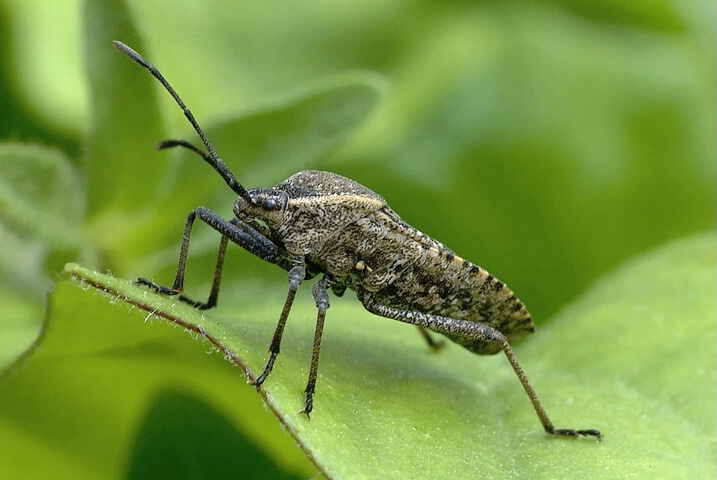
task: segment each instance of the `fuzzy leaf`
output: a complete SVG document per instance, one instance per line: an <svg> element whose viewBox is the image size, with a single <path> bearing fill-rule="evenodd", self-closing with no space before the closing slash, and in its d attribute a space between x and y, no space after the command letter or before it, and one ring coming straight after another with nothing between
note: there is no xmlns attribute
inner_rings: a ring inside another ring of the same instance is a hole
<svg viewBox="0 0 717 480"><path fill-rule="evenodd" d="M416 333L406 326L369 315L354 301L335 300L327 319L314 412L310 421L300 414L310 355L315 311L307 288L303 289L287 325L281 356L260 394L316 464L331 478L506 478L565 478L588 474L593 478L643 477L659 473L660 478L710 478L714 476L715 434L715 415L714 234L681 240L633 261L607 277L533 339L517 346L516 352L557 427L600 428L606 436L602 443L552 438L544 434L517 381L502 355L482 359L452 344L438 354L431 354ZM161 385L180 385L225 406L231 424L259 414L238 397L257 397L236 372L204 355L208 347L181 340L178 329L166 329L163 318L208 340L252 376L262 368L283 297L283 290L258 284L245 285L216 312L200 312L121 280L70 265L66 269L84 285L95 285L103 295L72 289L73 280L63 280L54 294L41 351L1 386L0 421L11 424L27 443L32 437L66 439L52 447L66 453L97 442L96 455L116 455L105 468L116 468L130 452L125 423L136 424L144 411L141 399L162 393ZM264 434L258 442L270 445L275 441ZM126 445L116 453L108 443ZM108 299L117 306L100 307ZM81 429L81 439L71 433ZM102 407L88 407L101 400Z"/></svg>
<svg viewBox="0 0 717 480"><path fill-rule="evenodd" d="M67 248L77 247L81 242L78 228L84 218L84 191L80 179L69 160L60 152L38 146L15 143L0 144L0 218L39 239L50 247Z"/></svg>

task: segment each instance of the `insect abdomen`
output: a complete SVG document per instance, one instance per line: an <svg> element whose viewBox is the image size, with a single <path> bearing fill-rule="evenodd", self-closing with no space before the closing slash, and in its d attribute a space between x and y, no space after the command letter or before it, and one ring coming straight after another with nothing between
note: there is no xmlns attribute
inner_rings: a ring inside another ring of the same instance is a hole
<svg viewBox="0 0 717 480"><path fill-rule="evenodd" d="M404 271L393 283L371 296L374 302L411 311L417 311L460 320L466 320L483 323L503 333L510 342L535 331L531 317L523 304L505 284L480 267L457 256L449 250L442 250L432 246L424 246L421 258ZM467 338L451 338L456 342L476 353L491 354L500 350L500 345Z"/></svg>
<svg viewBox="0 0 717 480"><path fill-rule="evenodd" d="M355 222L337 236L343 237L321 254L332 259L332 265L343 264L343 270L332 272L340 277L350 275L348 285L375 303L400 309L483 323L503 333L510 342L534 331L531 317L523 304L506 285L478 266L457 256L445 246L407 224L387 207ZM497 344L461 338L450 338L475 353L491 354L501 349Z"/></svg>
<svg viewBox="0 0 717 480"><path fill-rule="evenodd" d="M361 294L363 298L384 306L483 323L503 333L510 342L534 331L531 317L522 303L506 285L478 266L459 257L445 246L407 224L390 209L386 207L360 218L339 231L312 260L323 267L330 274ZM500 345L466 338L450 338L473 352L484 354L496 353Z"/></svg>

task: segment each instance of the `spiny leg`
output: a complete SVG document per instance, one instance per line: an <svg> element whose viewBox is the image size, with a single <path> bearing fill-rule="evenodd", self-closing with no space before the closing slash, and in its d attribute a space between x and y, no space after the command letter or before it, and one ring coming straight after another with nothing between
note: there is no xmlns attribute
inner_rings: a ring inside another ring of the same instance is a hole
<svg viewBox="0 0 717 480"><path fill-rule="evenodd" d="M180 300L200 310L206 310L215 307L217 303L222 272L228 240L227 236L222 236L218 253L210 294L206 302L201 302L195 301L184 295L179 296Z"/></svg>
<svg viewBox="0 0 717 480"><path fill-rule="evenodd" d="M228 221L212 211L200 206L188 215L183 234L176 276L172 287L161 286L146 278L139 278L135 283L141 285L146 285L161 294L178 295L180 300L200 309L209 309L216 305L218 297L222 271L227 245L229 240L264 260L278 265L288 270L290 266L284 257L280 255L279 249L270 240L236 217ZM180 294L183 292L189 244L193 223L198 218L223 235L220 244L211 292L206 302L198 302Z"/></svg>
<svg viewBox="0 0 717 480"><path fill-rule="evenodd" d="M596 437L598 442L602 440L602 436L599 430L591 429L578 430L574 429L556 429L550 420L536 393L519 363L511 348L509 343L501 333L491 329L493 332L493 337L495 341L499 342L514 371L518 377L534 408L543 426L547 433L562 436L578 437L587 436L591 436Z"/></svg>
<svg viewBox="0 0 717 480"><path fill-rule="evenodd" d="M269 349L270 356L263 372L256 380L253 384L258 389L259 389L271 371L277 357L280 352L280 345L285 325L299 285L306 276L303 257L294 257L292 260L294 265L290 270L288 274L289 284L289 289L286 300Z"/></svg>
<svg viewBox="0 0 717 480"><path fill-rule="evenodd" d="M182 294L185 277L189 243L193 224L196 217L196 211L194 211L188 216L183 235L177 271L173 285L171 288L159 285L146 278L140 278L134 283L148 286L161 294L174 295L179 295L179 300L201 310L211 309L216 306L217 302L221 277L228 241L227 236L222 236L218 253L211 291L209 296L206 302L198 302ZM234 218L229 222L235 225L238 219Z"/></svg>
<svg viewBox="0 0 717 480"><path fill-rule="evenodd" d="M197 210L193 210L189 214L186 221L183 233L177 270L172 288L160 285L146 278L140 277L135 283L139 285L144 285L154 289L157 293L169 295L179 295L183 291L183 287L186 269L189 245L193 223L197 217Z"/></svg>
<svg viewBox="0 0 717 480"><path fill-rule="evenodd" d="M499 343L525 390L546 432L553 435L574 437L593 436L599 441L603 438L599 430L591 429L580 430L572 429L556 429L551 422L536 393L518 362L508 342L501 333L484 324L434 315L402 310L372 303L369 297L362 300L366 308L373 313L385 317L426 328L445 334L451 337L463 337L468 339L484 341L493 341Z"/></svg>
<svg viewBox="0 0 717 480"><path fill-rule="evenodd" d="M327 289L327 277L325 276L313 285L312 290L318 312L312 354L309 377L305 391L305 402L303 410L299 413L305 413L309 417L313 407L313 398L317 376L320 348L326 312L330 305Z"/></svg>

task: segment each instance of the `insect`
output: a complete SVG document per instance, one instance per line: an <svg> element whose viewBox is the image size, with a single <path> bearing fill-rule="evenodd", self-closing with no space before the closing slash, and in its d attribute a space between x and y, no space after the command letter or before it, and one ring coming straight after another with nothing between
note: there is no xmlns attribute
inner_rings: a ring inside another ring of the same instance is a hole
<svg viewBox="0 0 717 480"><path fill-rule="evenodd" d="M279 352L284 328L299 285L305 279L319 277L311 289L318 311L311 363L302 412L308 416L312 412L323 326L329 303L329 290L339 297L350 288L367 310L380 316L416 325L433 350L441 346L428 332L439 333L472 352L483 355L503 351L527 394L546 432L557 436L603 438L598 430L559 429L554 427L508 343L534 331L532 319L524 305L505 284L480 267L461 258L444 245L407 224L390 208L382 197L355 181L333 173L318 171L300 171L274 187L246 189L234 176L218 155L186 105L158 70L127 45L114 40L117 49L150 72L172 96L203 142L206 152L183 140L169 140L159 143L158 148L184 147L196 153L215 170L238 197L233 206L234 219L227 220L203 206L191 211L185 224L176 276L172 287L161 286L145 278L136 281L162 294L172 295L201 310L216 306L226 249L229 240L262 259L288 271L289 289L269 350L269 358L263 371L253 383L259 389L272 371ZM191 230L197 218L222 234L211 291L206 302L197 302L182 296Z"/></svg>

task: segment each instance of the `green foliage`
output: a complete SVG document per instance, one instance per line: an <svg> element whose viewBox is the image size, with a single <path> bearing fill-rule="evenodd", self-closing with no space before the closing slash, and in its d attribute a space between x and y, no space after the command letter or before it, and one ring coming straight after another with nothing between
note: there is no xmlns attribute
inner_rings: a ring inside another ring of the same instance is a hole
<svg viewBox="0 0 717 480"><path fill-rule="evenodd" d="M457 478L567 478L589 470L591 478L644 477L659 471L660 478L711 478L715 473L715 424L704 420L715 417L715 359L717 340L714 329L716 251L712 234L687 239L632 261L604 279L533 340L515 349L558 426L599 427L606 434L603 443L547 438L504 357L480 358L452 344L439 354L432 354L412 328L368 315L355 302L335 301L325 333L315 412L310 421L300 414L316 310L308 294L295 305L277 366L261 392L266 403L322 471L330 478L441 478L447 471ZM278 470L269 461L279 448L292 442L262 414L252 387L239 380L240 372L207 350L218 349L253 378L261 371L283 292L273 286L249 285L217 312L200 312L172 299L158 296L128 282L70 265L66 268L75 280L64 279L52 294L40 348L19 372L3 382L0 398L0 436L7 445L17 434L27 441L1 461L21 471L25 456L59 456L81 465L90 451L89 474L126 466L131 474L174 471L180 476L199 471L204 478L241 470L242 459L259 458L267 475ZM310 471L291 455L280 459L280 467L306 477ZM64 441L52 445L28 435L35 430ZM78 438L67 438L69 424L84 433ZM205 340L202 345L181 331ZM259 454L259 446L268 447L269 454Z"/></svg>
<svg viewBox="0 0 717 480"><path fill-rule="evenodd" d="M603 428L607 436L603 445L545 439L503 358L477 358L455 348L430 356L407 328L368 315L350 301L333 302L320 372L317 412L309 423L298 417L314 314L309 298L302 299L287 328L297 328L267 386L269 400L312 458L330 473L379 471L376 457L418 477L459 470L480 456L487 473L533 477L600 473L623 478L626 461L637 472L659 472L661 477L713 477L715 400L714 328L701 320L714 317L714 257L707 240L686 240L614 271L624 261L655 246L715 227L715 25L710 2L681 0L630 3L577 1L519 3L355 2L326 9L324 3L201 2L178 9L170 2L87 1L77 10L38 0L0 5L0 111L0 217L0 368L13 364L46 325L36 354L6 370L0 384L0 439L1 471L11 465L16 477L148 476L158 471L204 476L259 468L263 476L312 476L313 468L230 366L188 337L153 320L142 326L133 311L109 305L106 297L80 290L66 277L55 287L43 316L46 292L68 260L129 278L151 275L162 284L171 282L183 222L189 210L203 204L229 216L233 195L206 165L188 152L155 152L152 145L166 137L195 139L181 114L149 74L113 50L109 41L125 40L157 65L183 96L234 173L247 187L275 184L301 168L322 168L346 175L381 193L406 220L507 281L536 316L539 335L519 346L517 351L557 425ZM263 360L285 289L284 274L242 252L229 251L222 308L212 315L230 347L254 370ZM187 286L192 296L207 295L218 238L199 226L193 236ZM226 470L196 470L191 458L227 458L234 452L257 463L226 464ZM472 446L448 467L435 458L459 453L448 441ZM459 425L453 409L474 406ZM203 443L209 427L222 439ZM399 466L401 454L410 454L415 464ZM389 369L405 354L406 368ZM162 301L148 294L152 306L166 308ZM185 308L181 318L199 321Z"/></svg>

